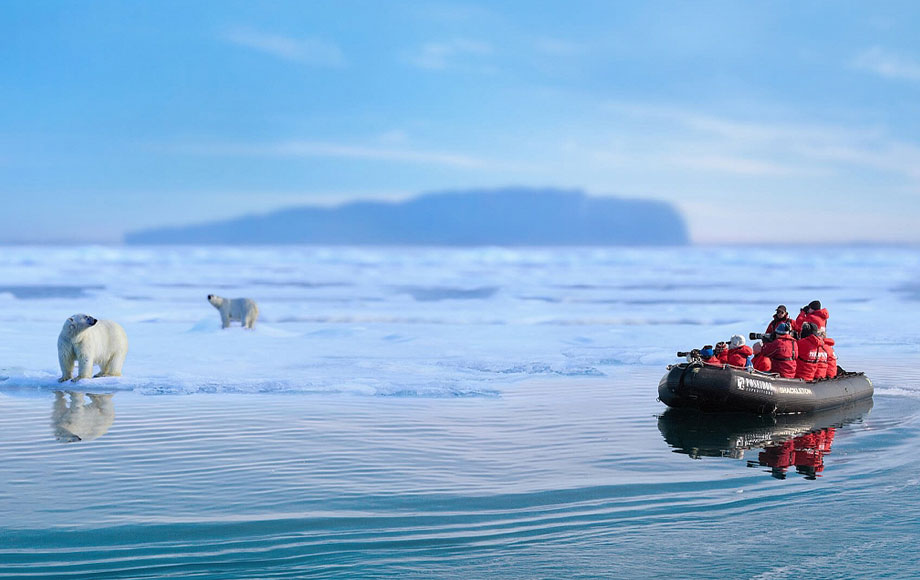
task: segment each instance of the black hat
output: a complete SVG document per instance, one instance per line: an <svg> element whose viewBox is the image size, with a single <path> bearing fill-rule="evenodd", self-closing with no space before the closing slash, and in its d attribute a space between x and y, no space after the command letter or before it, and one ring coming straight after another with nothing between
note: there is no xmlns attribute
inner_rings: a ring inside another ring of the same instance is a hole
<svg viewBox="0 0 920 580"><path fill-rule="evenodd" d="M805 338L814 334L817 330L817 325L810 323L804 323L801 328L800 333L800 338Z"/></svg>
<svg viewBox="0 0 920 580"><path fill-rule="evenodd" d="M819 300L815 300L811 302L810 302L808 306L811 309L816 310L820 310L821 308L821 304Z"/></svg>

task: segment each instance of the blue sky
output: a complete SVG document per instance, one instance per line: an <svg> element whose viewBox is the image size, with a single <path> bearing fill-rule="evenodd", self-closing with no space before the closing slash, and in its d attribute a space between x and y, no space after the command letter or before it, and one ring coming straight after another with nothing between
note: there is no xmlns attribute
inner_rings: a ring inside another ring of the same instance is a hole
<svg viewBox="0 0 920 580"><path fill-rule="evenodd" d="M920 41L920 2L655 2L577 1L545 3L519 1L463 2L296 1L288 2L144 2L7 0L0 3L0 185L6 209L0 216L0 242L117 242L125 231L152 226L194 223L302 204L335 204L354 199L399 199L430 191L515 185L585 189L588 194L669 200L684 212L694 240L703 243L762 242L771 240L920 242Z"/></svg>

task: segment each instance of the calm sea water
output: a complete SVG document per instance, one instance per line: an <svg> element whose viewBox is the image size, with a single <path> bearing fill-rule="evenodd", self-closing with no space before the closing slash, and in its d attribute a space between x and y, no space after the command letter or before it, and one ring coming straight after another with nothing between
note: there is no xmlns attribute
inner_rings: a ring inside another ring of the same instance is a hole
<svg viewBox="0 0 920 580"><path fill-rule="evenodd" d="M917 257L910 249L825 249L805 254L759 250L471 250L6 248L0 254L0 466L0 578L616 578L916 578L920 561L914 546L920 525L920 382L914 366L918 354ZM877 388L871 403L821 414L767 417L674 413L655 400L658 381L677 351L761 328L778 302L794 307L818 298L828 306L841 366L865 370ZM122 321L132 342L124 377L59 386L54 343L64 318L78 311ZM217 314L203 299L210 292L258 298L263 314L256 331L220 330Z"/></svg>

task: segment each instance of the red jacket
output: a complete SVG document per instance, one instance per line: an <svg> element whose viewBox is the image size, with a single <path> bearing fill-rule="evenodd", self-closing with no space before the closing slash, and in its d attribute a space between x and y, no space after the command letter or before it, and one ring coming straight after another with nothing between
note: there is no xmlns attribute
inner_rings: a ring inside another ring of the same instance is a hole
<svg viewBox="0 0 920 580"><path fill-rule="evenodd" d="M772 371L778 373L783 377L788 378L792 378L796 376L797 341L790 335L777 335L776 340L770 342L764 345L761 354L771 359Z"/></svg>
<svg viewBox="0 0 920 580"><path fill-rule="evenodd" d="M824 339L822 338L821 352L819 353L819 357L814 376L815 380L826 378L828 367L828 348L824 342Z"/></svg>
<svg viewBox="0 0 920 580"><path fill-rule="evenodd" d="M768 325L764 333L765 334L770 334L774 333L776 328L780 323L784 323L788 324L790 328L794 328L794 321L787 314L786 318L778 320L774 317Z"/></svg>
<svg viewBox="0 0 920 580"><path fill-rule="evenodd" d="M702 359L702 362L706 364L721 366L723 364L724 364L718 357L714 356L711 357L707 359Z"/></svg>
<svg viewBox="0 0 920 580"><path fill-rule="evenodd" d="M741 345L743 346L728 350L727 364L739 367L744 367L746 364L748 356L753 355L753 350L748 345Z"/></svg>
<svg viewBox="0 0 920 580"><path fill-rule="evenodd" d="M827 337L823 339L825 344L825 350L827 354L827 378L834 378L837 374L837 358L833 347L835 343L834 339Z"/></svg>
<svg viewBox="0 0 920 580"><path fill-rule="evenodd" d="M822 358L826 366L827 355L823 347L823 340L816 335L811 335L796 341L797 355L795 378L799 378L808 381L814 380L819 364Z"/></svg>
<svg viewBox="0 0 920 580"><path fill-rule="evenodd" d="M752 362L754 368L759 371L764 372L771 372L772 368L772 363L769 358L764 356L762 352L754 355Z"/></svg>
<svg viewBox="0 0 920 580"><path fill-rule="evenodd" d="M829 314L826 308L821 308L823 309L813 311L809 314L806 314L804 310L799 313L794 323L794 328L796 332L800 332L803 323L808 322L813 323L817 326L818 330L826 329L826 324L829 317Z"/></svg>

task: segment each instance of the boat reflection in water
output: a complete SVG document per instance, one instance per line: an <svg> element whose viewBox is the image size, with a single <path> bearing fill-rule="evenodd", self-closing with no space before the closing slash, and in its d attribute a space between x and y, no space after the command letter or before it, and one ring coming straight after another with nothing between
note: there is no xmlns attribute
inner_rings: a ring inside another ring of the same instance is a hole
<svg viewBox="0 0 920 580"><path fill-rule="evenodd" d="M786 415L753 415L745 413L733 414L709 414L689 409L668 409L659 417L658 427L666 443L679 453L684 453L695 459L706 457L728 457L743 460L746 451L760 448L756 460L750 459L747 463L748 467L768 466L773 477L784 479L791 468L808 479L817 479L824 469L824 456L830 453L837 427L860 421L872 409L872 399L865 399L852 405L814 413Z"/></svg>

